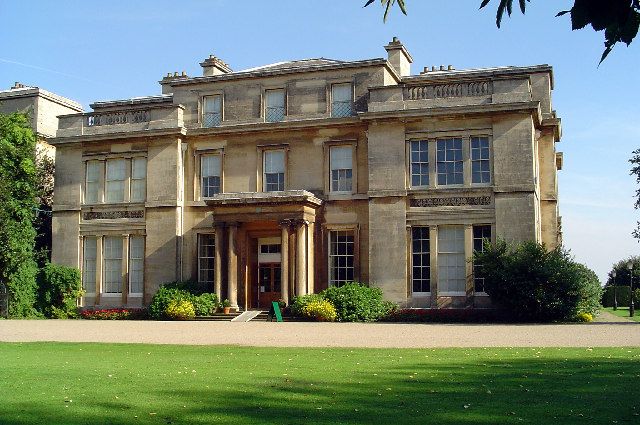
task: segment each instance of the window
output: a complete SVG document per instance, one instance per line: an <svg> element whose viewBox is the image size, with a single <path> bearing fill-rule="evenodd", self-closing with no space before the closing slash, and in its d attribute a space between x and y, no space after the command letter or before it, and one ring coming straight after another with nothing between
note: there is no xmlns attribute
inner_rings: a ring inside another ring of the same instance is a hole
<svg viewBox="0 0 640 425"><path fill-rule="evenodd" d="M285 190L285 152L282 150L268 150L263 153L264 159L263 170L263 189L265 192L276 191L281 191Z"/></svg>
<svg viewBox="0 0 640 425"><path fill-rule="evenodd" d="M221 155L203 155L201 158L201 192L203 198L209 198L221 192Z"/></svg>
<svg viewBox="0 0 640 425"><path fill-rule="evenodd" d="M430 250L429 227L412 227L412 293L430 293Z"/></svg>
<svg viewBox="0 0 640 425"><path fill-rule="evenodd" d="M472 176L472 183L490 183L490 173L489 140L487 137L471 137L471 154Z"/></svg>
<svg viewBox="0 0 640 425"><path fill-rule="evenodd" d="M125 180L125 159L113 159L111 160L107 160L106 165L106 185L105 202L124 202Z"/></svg>
<svg viewBox="0 0 640 425"><path fill-rule="evenodd" d="M216 127L220 125L222 120L222 95L215 95L213 96L205 96L203 99L202 120L202 124L204 128Z"/></svg>
<svg viewBox="0 0 640 425"><path fill-rule="evenodd" d="M141 295L143 294L144 286L144 238L140 236L131 236L129 239L129 290L130 294Z"/></svg>
<svg viewBox="0 0 640 425"><path fill-rule="evenodd" d="M122 263L123 239L120 237L104 237L104 280L103 293L110 294L121 294L122 290Z"/></svg>
<svg viewBox="0 0 640 425"><path fill-rule="evenodd" d="M462 146L462 138L451 138L449 139L441 139L437 140L437 181L438 185L454 185L463 184L463 169Z"/></svg>
<svg viewBox="0 0 640 425"><path fill-rule="evenodd" d="M132 169L131 174L131 185L130 200L133 202L138 202L146 200L146 158L138 157L131 160L131 165Z"/></svg>
<svg viewBox="0 0 640 425"><path fill-rule="evenodd" d="M347 117L353 115L352 94L352 85L348 83L346 84L333 84L331 87L331 97L332 101L331 108L331 117Z"/></svg>
<svg viewBox="0 0 640 425"><path fill-rule="evenodd" d="M330 147L330 159L331 181L330 188L331 192L352 192L352 154L353 150L351 146Z"/></svg>
<svg viewBox="0 0 640 425"><path fill-rule="evenodd" d="M206 286L210 287L210 284L214 284L215 270L215 235L211 234L200 234L198 237L198 282Z"/></svg>
<svg viewBox="0 0 640 425"><path fill-rule="evenodd" d="M329 284L332 286L340 286L345 283L354 281L355 268L354 267L354 248L355 244L354 232L350 230L344 231L330 231L329 264Z"/></svg>
<svg viewBox="0 0 640 425"><path fill-rule="evenodd" d="M411 158L410 163L411 171L411 187L422 187L430 185L429 184L428 141L424 140L425 141L411 141Z"/></svg>
<svg viewBox="0 0 640 425"><path fill-rule="evenodd" d="M443 294L464 294L466 290L466 280L464 244L464 230L463 226L442 226L438 228L438 285Z"/></svg>
<svg viewBox="0 0 640 425"><path fill-rule="evenodd" d="M84 237L83 256L83 266L82 285L87 294L94 294L96 291L96 272L97 250L97 238L93 237Z"/></svg>
<svg viewBox="0 0 640 425"><path fill-rule="evenodd" d="M278 244L264 244L260 245L260 253L263 254L276 254L281 253L281 246L278 242Z"/></svg>
<svg viewBox="0 0 640 425"><path fill-rule="evenodd" d="M99 189L101 185L100 178L102 163L99 161L86 161L86 173L85 196L85 203L99 203Z"/></svg>
<svg viewBox="0 0 640 425"><path fill-rule="evenodd" d="M282 89L275 90L265 90L265 122L274 122L283 121L285 116L285 91Z"/></svg>
<svg viewBox="0 0 640 425"><path fill-rule="evenodd" d="M474 251L483 252L484 250L484 241L486 240L491 241L491 225L477 225L473 227L473 245ZM482 265L474 263L473 267L474 273L474 288L475 292L485 292L484 283L484 278L476 277L477 273L481 266Z"/></svg>

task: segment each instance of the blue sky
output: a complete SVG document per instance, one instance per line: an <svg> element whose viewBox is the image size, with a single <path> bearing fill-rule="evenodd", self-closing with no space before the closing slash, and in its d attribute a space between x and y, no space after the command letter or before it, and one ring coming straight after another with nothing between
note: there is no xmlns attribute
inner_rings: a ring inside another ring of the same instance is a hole
<svg viewBox="0 0 640 425"><path fill-rule="evenodd" d="M87 2L83 1L4 1L0 2L0 88L8 88L16 81L38 86L81 102L86 109L92 101L160 94L159 79L168 72L185 70L189 75L200 75L199 62L210 54L220 57L236 70L285 60L315 57L354 59L385 57L384 45L394 36L398 36L414 57L413 73L425 66L453 64L457 69L508 65L550 64L554 67L555 87L553 104L563 122L563 139L556 147L564 153L564 168L560 173L560 202L565 244L579 261L586 263L603 278L614 261L638 253L640 247L630 234L639 215L633 208L635 181L628 173L630 152L640 146L640 118L637 104L640 84L640 39L629 48L620 44L599 68L598 61L603 48L603 35L590 30L570 31L569 17L554 18L556 12L571 7L572 1L532 0L525 17L517 12L498 29L494 26L496 0L486 10L478 11L480 0L407 1L409 17L394 11L383 25L381 8L377 5L362 9L363 0L200 0Z"/></svg>

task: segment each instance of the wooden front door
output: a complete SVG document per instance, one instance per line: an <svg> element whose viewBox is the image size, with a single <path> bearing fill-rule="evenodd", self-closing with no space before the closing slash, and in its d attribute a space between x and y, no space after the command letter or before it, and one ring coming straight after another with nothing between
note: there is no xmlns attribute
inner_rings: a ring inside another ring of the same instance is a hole
<svg viewBox="0 0 640 425"><path fill-rule="evenodd" d="M258 273L259 305L260 308L269 308L272 301L279 301L281 297L281 267L280 263L260 263L258 267Z"/></svg>

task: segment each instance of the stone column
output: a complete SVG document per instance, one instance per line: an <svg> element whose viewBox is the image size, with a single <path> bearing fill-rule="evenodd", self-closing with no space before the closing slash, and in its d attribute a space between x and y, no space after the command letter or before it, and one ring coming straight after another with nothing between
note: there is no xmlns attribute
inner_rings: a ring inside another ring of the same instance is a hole
<svg viewBox="0 0 640 425"><path fill-rule="evenodd" d="M284 301L288 306L289 302L289 222L284 222L280 223L281 229L281 296Z"/></svg>
<svg viewBox="0 0 640 425"><path fill-rule="evenodd" d="M297 223L296 236L296 295L298 296L307 294L307 258L306 254L307 242L306 234L307 226L307 222L303 220Z"/></svg>
<svg viewBox="0 0 640 425"><path fill-rule="evenodd" d="M238 309L238 284L237 280L238 276L238 263L237 240L236 242L238 223L229 223L228 228L228 298L231 304L231 308L237 311Z"/></svg>
<svg viewBox="0 0 640 425"><path fill-rule="evenodd" d="M222 301L222 253L224 237L224 223L216 223L215 228L215 249L214 282L214 291L218 297L219 301Z"/></svg>

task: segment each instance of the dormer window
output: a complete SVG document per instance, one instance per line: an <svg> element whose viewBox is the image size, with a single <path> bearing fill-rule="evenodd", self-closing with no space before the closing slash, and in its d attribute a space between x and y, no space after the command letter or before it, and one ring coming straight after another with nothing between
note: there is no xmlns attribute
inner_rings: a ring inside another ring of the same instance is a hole
<svg viewBox="0 0 640 425"><path fill-rule="evenodd" d="M277 89L273 90L265 90L265 122L276 122L283 121L286 114L285 111L285 89Z"/></svg>
<svg viewBox="0 0 640 425"><path fill-rule="evenodd" d="M333 84L331 87L331 117L347 117L353 115L353 93L352 86L349 82L345 84Z"/></svg>
<svg viewBox="0 0 640 425"><path fill-rule="evenodd" d="M203 103L202 124L204 128L216 127L220 125L222 120L222 95L214 95L212 96L205 96L203 99Z"/></svg>

